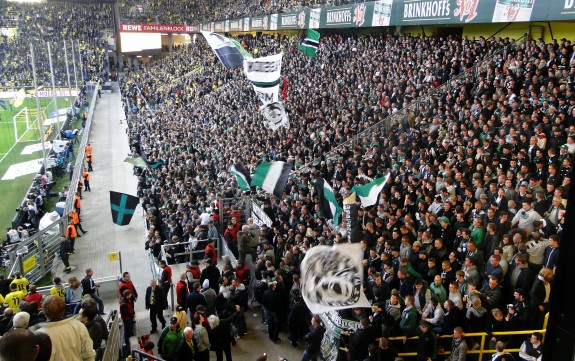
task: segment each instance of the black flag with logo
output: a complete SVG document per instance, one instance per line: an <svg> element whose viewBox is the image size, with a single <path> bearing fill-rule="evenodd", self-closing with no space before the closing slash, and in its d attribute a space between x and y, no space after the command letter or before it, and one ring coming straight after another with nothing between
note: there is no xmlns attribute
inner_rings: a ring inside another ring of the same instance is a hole
<svg viewBox="0 0 575 361"><path fill-rule="evenodd" d="M113 222L118 225L123 226L129 224L137 206L139 202L139 198L138 197L118 192L110 191L110 204Z"/></svg>

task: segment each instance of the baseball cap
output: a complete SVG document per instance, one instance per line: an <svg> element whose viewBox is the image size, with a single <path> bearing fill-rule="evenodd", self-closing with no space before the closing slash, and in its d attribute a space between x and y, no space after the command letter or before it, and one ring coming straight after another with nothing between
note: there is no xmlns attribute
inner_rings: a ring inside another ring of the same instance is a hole
<svg viewBox="0 0 575 361"><path fill-rule="evenodd" d="M450 224L450 222L448 218L444 216L445 217L441 217L440 220L440 222L444 222L445 223Z"/></svg>
<svg viewBox="0 0 575 361"><path fill-rule="evenodd" d="M170 322L170 324L176 324L178 323L178 319L175 317L171 317Z"/></svg>

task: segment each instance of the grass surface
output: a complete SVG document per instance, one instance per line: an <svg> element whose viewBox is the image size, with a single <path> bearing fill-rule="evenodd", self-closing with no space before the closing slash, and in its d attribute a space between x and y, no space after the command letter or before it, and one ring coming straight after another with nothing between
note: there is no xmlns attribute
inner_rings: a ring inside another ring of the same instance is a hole
<svg viewBox="0 0 575 361"><path fill-rule="evenodd" d="M19 123L19 127L18 134L24 134L22 141L15 144L15 138L13 122L13 116L25 107L31 108L30 112L36 114L36 101L32 98L27 98L22 106L11 110L4 110L0 108L0 179L4 176L10 165L19 163L35 159L40 159L42 156L41 150L27 155L20 154L25 146L36 144L40 142L40 133L38 127L31 129L26 132L26 126L25 122ZM2 201L3 207L0 207L0 229L12 226L11 222L15 214L15 210L21 203L36 174L29 174L27 175L18 177L13 180L0 180L0 192L2 196ZM52 98L40 98L41 105L45 119L49 117L50 112L54 109ZM57 99L58 103L58 108L65 108L69 106L69 101L65 98L61 97ZM53 139L57 136L58 130L57 124L54 124L47 139ZM58 192L62 187L52 189ZM50 127L46 126L44 131L48 131Z"/></svg>

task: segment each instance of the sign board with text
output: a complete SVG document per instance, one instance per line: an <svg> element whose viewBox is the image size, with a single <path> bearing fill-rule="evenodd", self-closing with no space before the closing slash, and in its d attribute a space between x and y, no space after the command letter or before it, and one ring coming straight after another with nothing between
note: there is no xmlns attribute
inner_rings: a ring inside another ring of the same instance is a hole
<svg viewBox="0 0 575 361"><path fill-rule="evenodd" d="M380 0L339 6L329 6L317 8L308 8L296 11L249 17L192 25L146 24L120 24L120 32L146 32L183 33L198 32L199 29L216 32L241 31L269 31L295 29L309 29L366 28L370 27L389 26L455 25L545 21L575 20L575 0Z"/></svg>

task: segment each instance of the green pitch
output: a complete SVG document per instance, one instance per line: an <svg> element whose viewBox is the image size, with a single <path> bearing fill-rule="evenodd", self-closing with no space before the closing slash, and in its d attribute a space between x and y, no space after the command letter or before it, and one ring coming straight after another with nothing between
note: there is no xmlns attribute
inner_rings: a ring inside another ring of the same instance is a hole
<svg viewBox="0 0 575 361"><path fill-rule="evenodd" d="M3 207L0 207L0 227L9 227L15 214L15 210L21 203L35 175L31 174L18 177L12 180L1 180L8 169L11 165L42 158L41 150L30 154L21 154L23 149L29 145L38 144L40 140L39 123L35 122L37 117L36 102L34 98L26 98L24 102L20 107L6 110L0 108L0 194L2 194ZM26 107L28 108L30 130L25 121L17 121L17 133L21 138L20 142L16 142L13 117ZM49 118L50 112L54 109L53 98L41 98L40 103L45 119ZM45 126L43 130L51 132L45 139L54 139L58 132L58 123L51 126ZM65 98L57 98L58 104L57 109L70 107L70 102ZM61 189L52 189L56 192Z"/></svg>

